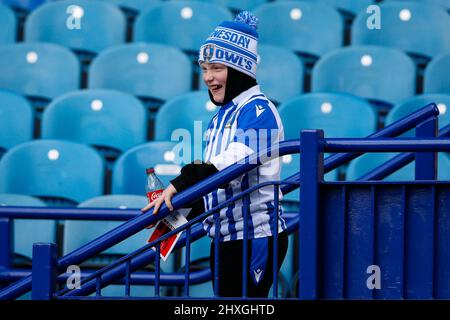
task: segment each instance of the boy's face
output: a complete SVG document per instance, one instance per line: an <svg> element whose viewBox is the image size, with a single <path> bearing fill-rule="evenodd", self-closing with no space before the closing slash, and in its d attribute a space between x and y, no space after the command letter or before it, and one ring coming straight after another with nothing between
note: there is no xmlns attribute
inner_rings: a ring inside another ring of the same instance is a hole
<svg viewBox="0 0 450 320"><path fill-rule="evenodd" d="M217 63L209 63L205 62L201 64L201 66L203 75L203 79L205 83L210 91L213 97L215 102L220 103L224 102L226 86L227 78L227 70L228 72L227 66Z"/></svg>

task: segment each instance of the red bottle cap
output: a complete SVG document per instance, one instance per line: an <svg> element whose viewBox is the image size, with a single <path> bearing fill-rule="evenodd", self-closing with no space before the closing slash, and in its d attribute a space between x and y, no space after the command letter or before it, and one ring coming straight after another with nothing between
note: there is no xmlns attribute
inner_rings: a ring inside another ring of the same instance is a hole
<svg viewBox="0 0 450 320"><path fill-rule="evenodd" d="M154 173L154 168L147 168L146 170L146 174L149 174Z"/></svg>

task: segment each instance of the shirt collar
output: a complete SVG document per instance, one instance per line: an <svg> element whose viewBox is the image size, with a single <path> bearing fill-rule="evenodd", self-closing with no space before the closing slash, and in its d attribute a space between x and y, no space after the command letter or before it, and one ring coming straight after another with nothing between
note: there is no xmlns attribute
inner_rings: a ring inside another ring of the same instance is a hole
<svg viewBox="0 0 450 320"><path fill-rule="evenodd" d="M232 100L235 105L237 105L247 100L251 97L253 96L261 93L260 91L260 87L259 85L255 85L247 90L242 92Z"/></svg>
<svg viewBox="0 0 450 320"><path fill-rule="evenodd" d="M238 105L243 102L248 100L249 98L253 96L261 93L259 85L256 85L242 92L228 103L227 104L222 106L223 109L226 109L231 106Z"/></svg>

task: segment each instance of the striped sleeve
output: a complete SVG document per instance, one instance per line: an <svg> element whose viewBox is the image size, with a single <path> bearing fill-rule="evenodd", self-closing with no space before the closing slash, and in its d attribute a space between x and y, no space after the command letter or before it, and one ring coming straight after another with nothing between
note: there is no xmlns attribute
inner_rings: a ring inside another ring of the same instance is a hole
<svg viewBox="0 0 450 320"><path fill-rule="evenodd" d="M236 130L232 141L228 146L227 150L212 158L211 162L220 170L236 162L257 151L270 147L274 137L273 131L278 129L276 118L271 109L266 99L257 99L252 101L243 107L237 119Z"/></svg>

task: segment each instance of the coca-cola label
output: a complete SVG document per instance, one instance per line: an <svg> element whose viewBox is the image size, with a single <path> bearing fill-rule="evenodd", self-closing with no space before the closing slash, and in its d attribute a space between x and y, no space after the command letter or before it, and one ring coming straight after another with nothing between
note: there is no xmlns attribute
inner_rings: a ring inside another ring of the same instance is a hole
<svg viewBox="0 0 450 320"><path fill-rule="evenodd" d="M163 189L159 189L161 190L150 191L152 192L147 192L147 197L150 203L151 202L152 202L157 199L159 195L163 193Z"/></svg>

